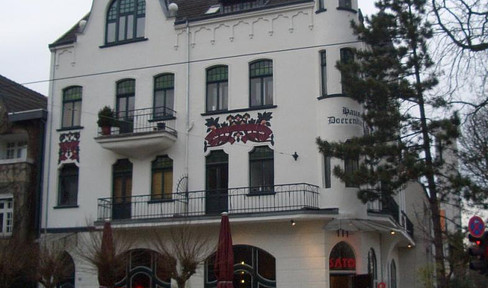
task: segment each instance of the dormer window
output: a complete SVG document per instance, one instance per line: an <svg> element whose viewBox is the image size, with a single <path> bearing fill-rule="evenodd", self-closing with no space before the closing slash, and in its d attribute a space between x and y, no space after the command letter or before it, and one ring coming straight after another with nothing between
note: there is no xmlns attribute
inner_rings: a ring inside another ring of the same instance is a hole
<svg viewBox="0 0 488 288"><path fill-rule="evenodd" d="M145 15L146 5L145 0L114 0L109 7L106 20L106 36L105 40L106 44L115 44L129 42L139 39L144 39L145 25Z"/></svg>
<svg viewBox="0 0 488 288"><path fill-rule="evenodd" d="M247 10L255 8L257 8L265 6L268 1L269 0L258 0L248 1L228 0L221 0L222 3L223 13L229 13Z"/></svg>

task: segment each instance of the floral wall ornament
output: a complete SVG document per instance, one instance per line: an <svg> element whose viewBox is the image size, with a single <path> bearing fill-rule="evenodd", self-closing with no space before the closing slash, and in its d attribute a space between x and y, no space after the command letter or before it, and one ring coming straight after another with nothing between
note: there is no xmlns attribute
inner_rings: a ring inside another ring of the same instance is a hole
<svg viewBox="0 0 488 288"><path fill-rule="evenodd" d="M248 113L231 115L227 116L226 120L220 123L219 122L219 117L215 118L212 117L207 119L205 124L207 128L208 135L205 137L204 148L206 152L208 147L214 147L223 145L227 143L232 144L236 142L240 142L247 143L248 141L255 142L269 142L274 146L274 136L272 130L270 129L272 116L272 112L265 112L259 113L257 119L252 119Z"/></svg>
<svg viewBox="0 0 488 288"><path fill-rule="evenodd" d="M79 163L79 148L80 132L69 132L71 133L61 134L59 138L60 143L59 144L59 155L58 164L65 161L74 161Z"/></svg>

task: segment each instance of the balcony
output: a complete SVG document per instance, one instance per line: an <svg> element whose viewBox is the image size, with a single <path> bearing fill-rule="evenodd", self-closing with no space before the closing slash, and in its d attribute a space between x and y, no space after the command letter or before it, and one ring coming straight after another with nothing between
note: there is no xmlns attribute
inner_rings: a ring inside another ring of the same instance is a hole
<svg viewBox="0 0 488 288"><path fill-rule="evenodd" d="M99 129L98 136L94 139L104 148L128 157L138 158L140 159L171 147L176 141L177 137L177 133L174 128L175 120L174 116L176 112L166 107L156 107L152 108L148 108L128 111L124 111L123 116L119 113L118 119L113 119L114 125L107 133Z"/></svg>
<svg viewBox="0 0 488 288"><path fill-rule="evenodd" d="M391 196L386 196L388 197L383 197L379 200L373 201L368 203L368 213L375 215L385 215L391 217L394 222L404 229L412 238L413 236L413 229L414 225L403 211L400 212L399 206L396 202Z"/></svg>
<svg viewBox="0 0 488 288"><path fill-rule="evenodd" d="M303 183L287 184L266 187L266 193L260 193L254 188L250 187L232 188L220 190L195 191L162 195L156 199L150 195L146 195L117 198L98 198L98 220L154 220L178 217L191 217L214 216L226 211L230 214L258 214L282 212L286 211L313 210L319 209L319 195L317 186Z"/></svg>

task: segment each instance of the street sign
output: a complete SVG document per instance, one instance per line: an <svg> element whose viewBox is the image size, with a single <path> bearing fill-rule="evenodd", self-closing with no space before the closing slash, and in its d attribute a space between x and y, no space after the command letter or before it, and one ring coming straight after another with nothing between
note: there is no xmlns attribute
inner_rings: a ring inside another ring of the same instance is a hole
<svg viewBox="0 0 488 288"><path fill-rule="evenodd" d="M485 224L483 220L479 217L478 216L475 216L471 217L468 223L468 229L470 233L473 237L479 238L480 237L484 234L485 228Z"/></svg>

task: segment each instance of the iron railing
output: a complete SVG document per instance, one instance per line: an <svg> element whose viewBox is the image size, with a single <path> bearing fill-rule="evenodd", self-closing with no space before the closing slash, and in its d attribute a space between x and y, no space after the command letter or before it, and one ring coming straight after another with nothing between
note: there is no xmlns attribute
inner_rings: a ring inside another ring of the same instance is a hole
<svg viewBox="0 0 488 288"><path fill-rule="evenodd" d="M391 216L398 225L402 227L413 237L414 226L408 217L404 212L405 211L400 211L399 205L397 203L391 196L382 196L381 199L370 202L368 202L368 212L379 214L387 215Z"/></svg>
<svg viewBox="0 0 488 288"><path fill-rule="evenodd" d="M114 123L110 130L110 135L115 135L150 132L166 131L172 134L177 135L173 125L169 125L173 123L177 112L167 107L152 107L150 108L146 108L127 111L121 111L116 114L116 118L112 122ZM99 135L107 135L99 128Z"/></svg>
<svg viewBox="0 0 488 288"><path fill-rule="evenodd" d="M319 199L318 186L304 183L276 185L263 189L248 187L195 191L162 195L140 195L128 197L98 198L98 220L137 219L151 219L177 217L186 217L212 215L217 215L225 211L231 214L258 213L264 213L319 208Z"/></svg>

